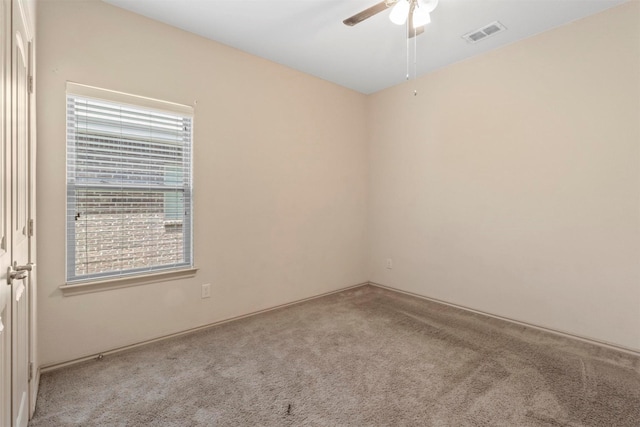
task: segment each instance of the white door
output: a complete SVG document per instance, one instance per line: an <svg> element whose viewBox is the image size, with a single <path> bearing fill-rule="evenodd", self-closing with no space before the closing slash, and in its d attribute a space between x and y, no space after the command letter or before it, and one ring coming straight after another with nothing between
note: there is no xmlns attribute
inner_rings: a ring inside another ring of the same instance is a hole
<svg viewBox="0 0 640 427"><path fill-rule="evenodd" d="M28 399L29 365L29 286L28 270L32 269L29 263L29 161L30 119L29 112L30 38L26 28L26 14L22 7L23 3L14 0L12 10L12 131L11 158L12 162L11 179L11 235L12 239L11 252L14 269L22 279L12 281L12 419L14 427L26 427L29 418Z"/></svg>
<svg viewBox="0 0 640 427"><path fill-rule="evenodd" d="M10 247L11 243L9 222L11 217L9 196L10 192L10 122L8 113L10 109L10 77L10 60L11 38L10 23L11 17L9 0L2 0L0 7L0 136L0 280L0 426L11 426L11 347L11 289L7 284L7 272L11 262Z"/></svg>
<svg viewBox="0 0 640 427"><path fill-rule="evenodd" d="M2 193L0 197L0 426L25 427L29 418L28 395L29 369L29 269L29 200L31 183L29 179L30 115L30 45L31 35L27 32L25 11L20 0L1 0L0 11L0 189Z"/></svg>

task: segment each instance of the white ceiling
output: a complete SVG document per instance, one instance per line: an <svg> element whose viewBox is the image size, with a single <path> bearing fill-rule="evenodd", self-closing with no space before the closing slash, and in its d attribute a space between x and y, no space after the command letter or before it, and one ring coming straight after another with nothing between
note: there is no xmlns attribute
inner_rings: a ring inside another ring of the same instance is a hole
<svg viewBox="0 0 640 427"><path fill-rule="evenodd" d="M352 89L367 94L401 83L406 80L407 58L406 28L392 24L388 19L389 9L353 27L345 26L342 21L352 15L379 2L378 0L103 0L109 3L154 19ZM417 76L422 75L442 67L621 4L628 0L440 0L424 33L417 37ZM468 43L460 36L497 20L508 29L473 45ZM412 78L414 74L412 64L410 70Z"/></svg>

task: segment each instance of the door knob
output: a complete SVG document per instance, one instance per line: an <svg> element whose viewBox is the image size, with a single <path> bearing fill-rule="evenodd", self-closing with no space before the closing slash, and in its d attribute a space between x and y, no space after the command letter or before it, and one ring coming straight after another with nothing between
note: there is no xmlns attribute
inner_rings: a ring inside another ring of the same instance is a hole
<svg viewBox="0 0 640 427"><path fill-rule="evenodd" d="M32 269L35 264L36 263L29 263L20 267L17 263L17 261L14 261L13 268L13 270L18 271L32 271Z"/></svg>
<svg viewBox="0 0 640 427"><path fill-rule="evenodd" d="M17 262L14 262L13 266L9 266L7 272L7 284L12 285L14 281L18 280L22 280L28 277L28 272L32 270L34 263L28 263L27 265L21 266L18 265Z"/></svg>
<svg viewBox="0 0 640 427"><path fill-rule="evenodd" d="M11 268L13 267L8 267L7 279L7 283L8 285L12 285L14 281L19 280L25 279L28 275L29 274L25 271L15 271Z"/></svg>

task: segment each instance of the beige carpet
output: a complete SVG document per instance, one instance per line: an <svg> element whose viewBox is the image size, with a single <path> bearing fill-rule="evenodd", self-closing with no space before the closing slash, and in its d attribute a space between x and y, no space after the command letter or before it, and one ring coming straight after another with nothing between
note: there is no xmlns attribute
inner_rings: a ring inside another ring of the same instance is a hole
<svg viewBox="0 0 640 427"><path fill-rule="evenodd" d="M42 375L36 414L29 426L490 426L640 426L640 358L619 353L370 286L366 286L214 327L210 329Z"/></svg>

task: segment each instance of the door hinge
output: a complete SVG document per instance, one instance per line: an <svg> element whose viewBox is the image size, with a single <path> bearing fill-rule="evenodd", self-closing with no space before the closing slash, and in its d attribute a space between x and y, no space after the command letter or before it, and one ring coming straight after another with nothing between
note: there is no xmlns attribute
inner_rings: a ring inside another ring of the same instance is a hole
<svg viewBox="0 0 640 427"><path fill-rule="evenodd" d="M34 81L33 76L29 76L29 85L28 83L29 89L29 93L33 94L34 92Z"/></svg>
<svg viewBox="0 0 640 427"><path fill-rule="evenodd" d="M32 380L33 376L33 362L29 362L28 377L28 381L30 382Z"/></svg>
<svg viewBox="0 0 640 427"><path fill-rule="evenodd" d="M34 236L35 228L35 223L34 219L30 219L28 225L28 237L32 237Z"/></svg>

